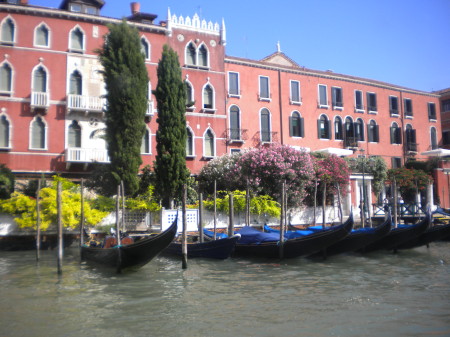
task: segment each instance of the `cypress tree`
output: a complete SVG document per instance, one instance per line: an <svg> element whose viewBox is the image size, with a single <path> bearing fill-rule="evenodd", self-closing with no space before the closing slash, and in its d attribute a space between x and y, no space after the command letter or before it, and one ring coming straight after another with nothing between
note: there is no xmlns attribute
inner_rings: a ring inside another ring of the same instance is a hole
<svg viewBox="0 0 450 337"><path fill-rule="evenodd" d="M128 25L125 20L118 24L109 26L109 33L105 38L103 46L99 53L99 57L104 69L103 74L107 92L106 97L107 102L105 111L106 139L108 146L108 153L111 162L110 169L111 174L117 184L122 180L124 181L126 194L131 196L139 189L138 171L142 163L141 154L141 145L145 130L145 115L148 104L148 75L137 29Z"/></svg>
<svg viewBox="0 0 450 337"><path fill-rule="evenodd" d="M187 180L189 173L186 167L186 140L187 136L186 129L185 111L186 107L185 103L186 99L185 85L182 79L182 75L177 53L171 49L168 45L164 45L162 56L157 67L158 84L154 92L157 101L158 111L158 119L157 117L158 129L156 134L157 146L157 154L154 164L156 192L161 198L163 207L170 208L173 199L177 198L181 198L181 192L182 186Z"/></svg>

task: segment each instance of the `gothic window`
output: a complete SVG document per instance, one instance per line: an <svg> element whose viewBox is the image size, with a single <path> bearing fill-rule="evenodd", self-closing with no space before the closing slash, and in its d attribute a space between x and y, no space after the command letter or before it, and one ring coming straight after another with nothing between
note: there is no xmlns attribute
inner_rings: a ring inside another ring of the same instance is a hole
<svg viewBox="0 0 450 337"><path fill-rule="evenodd" d="M194 99L193 88L191 83L187 81L185 81L186 97L186 105L187 107L191 107L194 103Z"/></svg>
<svg viewBox="0 0 450 337"><path fill-rule="evenodd" d="M208 53L207 48L203 45L201 45L198 51L198 58L199 64L200 66L207 67L208 65Z"/></svg>
<svg viewBox="0 0 450 337"><path fill-rule="evenodd" d="M73 147L80 148L81 146L81 128L77 121L73 121L69 126L68 135L68 145L69 147Z"/></svg>
<svg viewBox="0 0 450 337"><path fill-rule="evenodd" d="M186 48L186 64L189 65L196 65L196 49L193 43L192 42L188 44Z"/></svg>
<svg viewBox="0 0 450 337"><path fill-rule="evenodd" d="M8 120L5 115L1 115L0 118L0 148L9 148L10 146L9 142L10 128L10 124Z"/></svg>
<svg viewBox="0 0 450 337"><path fill-rule="evenodd" d="M4 92L8 93L12 91L12 70L8 63L4 63L0 68L0 92L4 93Z"/></svg>
<svg viewBox="0 0 450 337"><path fill-rule="evenodd" d="M34 71L33 78L33 91L36 92L47 92L47 74L45 70L42 66L40 66Z"/></svg>
<svg viewBox="0 0 450 337"><path fill-rule="evenodd" d="M45 149L46 147L46 127L41 117L36 117L31 123L31 143L30 145L31 149Z"/></svg>
<svg viewBox="0 0 450 337"><path fill-rule="evenodd" d="M214 99L213 90L211 86L212 85L207 84L204 88L203 93L203 108L206 109L214 109Z"/></svg>
<svg viewBox="0 0 450 337"><path fill-rule="evenodd" d="M48 47L49 45L49 30L46 26L45 24L42 24L36 28L35 31L35 39L34 44L37 46L44 47Z"/></svg>
<svg viewBox="0 0 450 337"><path fill-rule="evenodd" d="M187 157L191 157L194 156L194 138L192 130L188 127L189 128L186 128L187 135L186 142L186 155Z"/></svg>
<svg viewBox="0 0 450 337"><path fill-rule="evenodd" d="M71 51L77 51L79 52L84 50L84 35L80 28L78 28L78 27L71 31L70 38L70 47Z"/></svg>
<svg viewBox="0 0 450 337"><path fill-rule="evenodd" d="M149 60L150 58L150 48L149 44L143 36L140 41L141 47L141 51L143 55L144 55L146 60Z"/></svg>
<svg viewBox="0 0 450 337"><path fill-rule="evenodd" d="M69 93L73 95L82 95L82 79L81 74L77 71L76 71L72 73L70 77L70 82Z"/></svg>
<svg viewBox="0 0 450 337"><path fill-rule="evenodd" d="M431 149L433 150L438 148L437 135L436 129L435 127L431 127L430 133L431 143Z"/></svg>
<svg viewBox="0 0 450 337"><path fill-rule="evenodd" d="M209 129L208 129L205 134L204 137L204 156L207 157L214 157L215 155L215 143L214 136L211 130Z"/></svg>
<svg viewBox="0 0 450 337"><path fill-rule="evenodd" d="M142 139L141 148L141 153L144 154L149 154L151 153L150 140L150 131L146 128Z"/></svg>
<svg viewBox="0 0 450 337"><path fill-rule="evenodd" d="M10 18L6 18L8 19L4 20L1 26L1 42L8 44L10 44L14 43L15 37L15 25L12 19Z"/></svg>

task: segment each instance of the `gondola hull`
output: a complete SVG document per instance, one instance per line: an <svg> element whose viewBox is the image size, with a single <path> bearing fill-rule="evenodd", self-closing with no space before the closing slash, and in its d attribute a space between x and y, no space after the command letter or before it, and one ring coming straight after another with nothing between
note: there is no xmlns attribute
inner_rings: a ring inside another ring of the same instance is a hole
<svg viewBox="0 0 450 337"><path fill-rule="evenodd" d="M433 225L429 227L426 231L417 237L398 246L397 249L408 249L422 246L427 245L434 241L442 240L449 236L450 236L450 223L445 225Z"/></svg>
<svg viewBox="0 0 450 337"><path fill-rule="evenodd" d="M188 243L187 246L187 254L188 258L202 258L223 259L228 259L233 252L235 248L236 243L240 237L238 234L230 238L226 238L202 242ZM169 245L163 252L165 254L178 256L182 256L182 243L177 241L172 241Z"/></svg>
<svg viewBox="0 0 450 337"><path fill-rule="evenodd" d="M415 239L427 230L431 223L431 213L427 212L423 220L418 223L414 225L409 225L396 228L392 228L390 232L386 236L375 242L361 249L360 252L369 252L382 249L389 250L396 250L402 244Z"/></svg>
<svg viewBox="0 0 450 337"><path fill-rule="evenodd" d="M177 220L175 220L169 228L160 234L139 240L131 244L118 247L106 248L81 246L81 259L99 264L106 267L115 268L119 272L125 269L141 267L149 262L170 244L174 238L177 231Z"/></svg>
<svg viewBox="0 0 450 337"><path fill-rule="evenodd" d="M323 249L346 237L353 227L353 218L352 216L343 224L326 230L296 238L287 240L282 243L273 241L269 242L265 242L258 244L242 244L238 242L235 249L235 255L238 256L257 257L272 258L292 258L310 255Z"/></svg>

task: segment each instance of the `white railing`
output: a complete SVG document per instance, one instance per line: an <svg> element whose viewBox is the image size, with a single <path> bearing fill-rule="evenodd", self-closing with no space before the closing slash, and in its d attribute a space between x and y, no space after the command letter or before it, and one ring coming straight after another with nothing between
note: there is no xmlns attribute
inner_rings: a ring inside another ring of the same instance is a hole
<svg viewBox="0 0 450 337"><path fill-rule="evenodd" d="M154 114L154 102L153 100L149 100L148 103L148 105L145 116L153 116Z"/></svg>
<svg viewBox="0 0 450 337"><path fill-rule="evenodd" d="M49 105L49 97L48 93L44 92L32 92L31 95L31 106L38 107L48 107Z"/></svg>
<svg viewBox="0 0 450 337"><path fill-rule="evenodd" d="M65 153L66 161L67 162L87 163L94 162L105 163L109 163L110 161L107 151L103 149L81 148L67 148Z"/></svg>
<svg viewBox="0 0 450 337"><path fill-rule="evenodd" d="M69 109L79 110L92 111L96 111L101 112L105 104L105 99L101 97L95 96L91 96L77 95L69 94L68 96L67 105Z"/></svg>

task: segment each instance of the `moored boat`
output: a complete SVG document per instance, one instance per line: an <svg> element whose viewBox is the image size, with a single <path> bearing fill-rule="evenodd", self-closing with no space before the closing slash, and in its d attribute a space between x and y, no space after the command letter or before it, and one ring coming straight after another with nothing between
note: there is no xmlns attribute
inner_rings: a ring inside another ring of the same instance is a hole
<svg viewBox="0 0 450 337"><path fill-rule="evenodd" d="M427 230L417 237L402 244L397 247L397 249L408 249L428 245L432 242L445 239L450 236L450 223L446 224L434 224L430 226Z"/></svg>

